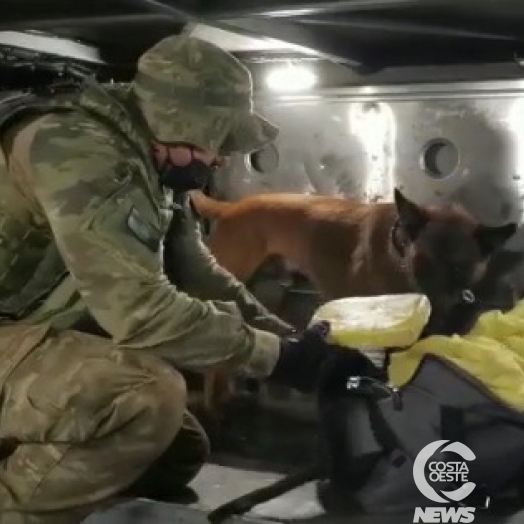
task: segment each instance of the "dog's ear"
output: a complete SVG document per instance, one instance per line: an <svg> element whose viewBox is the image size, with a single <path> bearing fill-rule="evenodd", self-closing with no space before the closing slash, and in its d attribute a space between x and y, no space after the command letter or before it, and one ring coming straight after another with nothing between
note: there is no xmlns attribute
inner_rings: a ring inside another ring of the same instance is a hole
<svg viewBox="0 0 524 524"><path fill-rule="evenodd" d="M411 240L414 240L430 219L424 209L405 197L399 189L395 188L394 193L394 198L397 211L402 226Z"/></svg>
<svg viewBox="0 0 524 524"><path fill-rule="evenodd" d="M479 225L476 229L474 234L479 246L481 253L485 258L500 248L514 235L517 230L518 225L515 223L509 223L501 226L491 226Z"/></svg>

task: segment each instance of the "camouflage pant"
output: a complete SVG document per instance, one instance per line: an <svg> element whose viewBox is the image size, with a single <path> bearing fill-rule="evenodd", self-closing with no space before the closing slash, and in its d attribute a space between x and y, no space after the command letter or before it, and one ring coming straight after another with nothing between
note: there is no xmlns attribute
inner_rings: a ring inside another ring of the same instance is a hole
<svg viewBox="0 0 524 524"><path fill-rule="evenodd" d="M168 365L142 352L116 349L104 338L74 331L52 333L40 326L1 326L0 335L0 442L16 442L15 450L0 462L0 523L5 524L77 524L101 503L126 491L139 496L148 496L147 490L165 492L190 481L207 457L208 445L204 432L186 409L186 390L183 378Z"/></svg>

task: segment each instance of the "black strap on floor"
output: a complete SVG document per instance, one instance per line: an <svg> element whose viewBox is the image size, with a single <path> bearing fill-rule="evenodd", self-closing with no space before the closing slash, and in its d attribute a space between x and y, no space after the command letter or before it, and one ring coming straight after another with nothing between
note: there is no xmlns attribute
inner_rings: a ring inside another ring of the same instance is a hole
<svg viewBox="0 0 524 524"><path fill-rule="evenodd" d="M269 485L250 492L226 503L216 508L207 515L208 520L213 524L217 524L235 515L240 515L246 513L254 507L258 505L278 497L286 493L311 481L316 480L321 476L323 468L317 465L312 465L304 469L288 475Z"/></svg>

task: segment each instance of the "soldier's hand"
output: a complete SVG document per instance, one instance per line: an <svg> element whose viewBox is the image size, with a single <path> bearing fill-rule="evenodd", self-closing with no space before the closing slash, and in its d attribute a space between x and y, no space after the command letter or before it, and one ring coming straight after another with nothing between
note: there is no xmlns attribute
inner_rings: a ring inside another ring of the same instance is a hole
<svg viewBox="0 0 524 524"><path fill-rule="evenodd" d="M340 388L351 375L378 376L378 371L371 361L359 351L330 344L327 340L330 327L328 322L320 322L312 326L299 336L289 336L281 339L279 359L268 381L274 382L306 393L314 391L318 388L323 389L334 387ZM331 384L326 384L326 380Z"/></svg>
<svg viewBox="0 0 524 524"><path fill-rule="evenodd" d="M320 367L327 357L328 352L326 338L329 332L329 323L322 322L313 326L300 335L292 334L281 338L280 349L280 355L276 365L268 380L275 383L287 386L305 392L309 392L315 388Z"/></svg>

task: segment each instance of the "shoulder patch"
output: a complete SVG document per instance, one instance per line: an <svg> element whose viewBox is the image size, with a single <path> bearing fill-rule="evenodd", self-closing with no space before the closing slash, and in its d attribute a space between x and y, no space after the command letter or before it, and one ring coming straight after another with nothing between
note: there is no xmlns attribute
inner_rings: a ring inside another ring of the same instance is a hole
<svg viewBox="0 0 524 524"><path fill-rule="evenodd" d="M149 222L143 218L135 207L133 207L130 212L127 219L127 227L137 239L155 253L159 251L162 235L161 231Z"/></svg>

